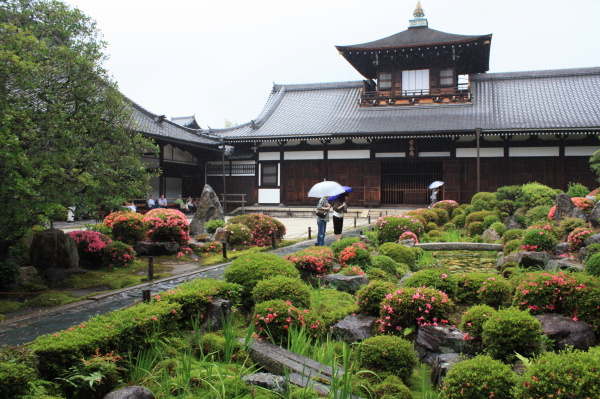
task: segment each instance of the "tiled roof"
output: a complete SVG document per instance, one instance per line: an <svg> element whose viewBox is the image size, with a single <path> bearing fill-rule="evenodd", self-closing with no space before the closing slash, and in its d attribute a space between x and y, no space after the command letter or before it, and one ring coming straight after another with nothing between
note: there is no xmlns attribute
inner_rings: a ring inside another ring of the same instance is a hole
<svg viewBox="0 0 600 399"><path fill-rule="evenodd" d="M434 44L439 45L454 43L458 43L476 40L484 38L490 38L492 35L477 35L475 36L452 34L424 27L413 27L385 38L366 43L344 46L335 46L339 50L371 50L393 48Z"/></svg>
<svg viewBox="0 0 600 399"><path fill-rule="evenodd" d="M215 136L209 136L194 129L186 128L166 119L164 115L156 115L146 110L134 102L129 99L132 110L132 128L147 136L154 138L163 139L185 143L191 145L213 146L220 143L221 139Z"/></svg>
<svg viewBox="0 0 600 399"><path fill-rule="evenodd" d="M191 116L173 117L171 117L171 121L181 126L187 127L191 129L200 130L202 130L195 118L195 114Z"/></svg>
<svg viewBox="0 0 600 399"><path fill-rule="evenodd" d="M521 72L476 74L471 76L471 91L474 96L472 104L445 104L385 107L360 108L358 103L362 81L313 84L275 85L264 109L256 120L233 128L213 130L212 133L233 141L242 140L274 140L291 138L332 137L336 136L401 134L417 136L447 132L471 132L478 128L488 131L507 131L556 129L600 129L600 67L575 69Z"/></svg>

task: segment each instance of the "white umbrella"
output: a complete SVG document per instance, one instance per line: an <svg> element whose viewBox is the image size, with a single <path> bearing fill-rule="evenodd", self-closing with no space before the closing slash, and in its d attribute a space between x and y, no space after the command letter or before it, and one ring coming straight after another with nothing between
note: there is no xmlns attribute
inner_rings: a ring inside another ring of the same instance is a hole
<svg viewBox="0 0 600 399"><path fill-rule="evenodd" d="M332 181L324 181L314 185L310 190L307 197L315 197L319 198L324 197L330 197L339 194L344 193L345 189L339 183Z"/></svg>
<svg viewBox="0 0 600 399"><path fill-rule="evenodd" d="M428 188L431 189L433 189L441 186L445 183L441 181L434 181L434 182L430 184Z"/></svg>

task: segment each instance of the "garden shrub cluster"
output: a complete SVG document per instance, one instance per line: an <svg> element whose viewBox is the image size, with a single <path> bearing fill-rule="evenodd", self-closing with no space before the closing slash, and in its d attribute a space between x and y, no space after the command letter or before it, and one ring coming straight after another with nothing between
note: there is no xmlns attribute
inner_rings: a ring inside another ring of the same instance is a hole
<svg viewBox="0 0 600 399"><path fill-rule="evenodd" d="M451 399L480 399L487 398L510 399L514 397L511 394L513 388L517 381L516 375L509 366L498 360L489 357L489 356L482 355L474 358L457 363L449 371L444 381L443 392L444 398Z"/></svg>
<svg viewBox="0 0 600 399"><path fill-rule="evenodd" d="M226 224L224 228L228 243L233 247L240 246L242 247L251 245L253 239L251 229L247 226L241 223L233 223L229 222L231 223Z"/></svg>
<svg viewBox="0 0 600 399"><path fill-rule="evenodd" d="M425 269L415 273L404 281L404 286L417 288L420 287L425 287L434 288L445 293L450 298L455 299L457 294L458 286L458 282L448 270L434 269Z"/></svg>
<svg viewBox="0 0 600 399"><path fill-rule="evenodd" d="M248 214L246 215L239 215L229 219L228 224L241 224L248 227L250 229L252 245L263 247L271 245L274 233L277 242L281 242L286 233L286 229L284 225L276 219L270 216L261 214Z"/></svg>
<svg viewBox="0 0 600 399"><path fill-rule="evenodd" d="M374 227L378 234L379 244L390 242L395 243L399 240L400 235L405 231L409 231L415 234L419 237L424 233L424 225L417 217L406 215L391 215L381 217L374 223Z"/></svg>
<svg viewBox="0 0 600 399"><path fill-rule="evenodd" d="M148 226L144 220L144 216L135 212L129 211L118 211L110 214L103 220L103 225L109 228L114 239L132 245L144 239L147 234Z"/></svg>
<svg viewBox="0 0 600 399"><path fill-rule="evenodd" d="M136 254L131 245L118 241L112 241L107 235L94 231L72 231L67 234L76 242L80 259L80 265L83 267L98 268L102 266L107 266L111 268L126 267L132 263L135 259Z"/></svg>
<svg viewBox="0 0 600 399"><path fill-rule="evenodd" d="M338 260L342 267L352 267L350 266L366 267L370 266L372 257L370 253L367 249L367 245L361 242L356 242L347 247L341 251Z"/></svg>
<svg viewBox="0 0 600 399"><path fill-rule="evenodd" d="M297 251L289 255L287 255L283 258L289 261L300 271L310 276L320 276L329 273L332 269L335 255L331 248L324 246L313 246L303 250Z"/></svg>
<svg viewBox="0 0 600 399"><path fill-rule="evenodd" d="M280 276L296 278L300 277L299 271L295 268L293 263L274 254L266 253L251 253L237 258L226 267L224 274L224 278L228 282L239 284L242 288L242 304L248 308L252 308L252 291L259 281L275 276Z"/></svg>
<svg viewBox="0 0 600 399"><path fill-rule="evenodd" d="M403 287L392 293L389 293L383 301L381 306L380 317L377 322L380 324L380 332L384 333L399 334L404 328L417 328L421 325L439 323L443 320L447 320L449 316L454 310L455 306L453 301L445 293L435 289L424 287L412 288L414 287Z"/></svg>
<svg viewBox="0 0 600 399"><path fill-rule="evenodd" d="M367 285L363 286L356 294L358 301L359 313L368 315L379 316L381 304L387 294L393 292L395 288L395 284L388 282L375 280L371 282Z"/></svg>
<svg viewBox="0 0 600 399"><path fill-rule="evenodd" d="M401 378L403 382L407 383L418 361L417 354L413 347L413 343L409 341L399 337L387 335L382 335L369 338L363 341L359 348L357 355L357 359L361 366L377 372L381 372L390 373Z"/></svg>
<svg viewBox="0 0 600 399"><path fill-rule="evenodd" d="M189 223L185 215L181 212L174 209L156 208L147 212L144 216L143 221L148 226L147 239L158 242L166 241L179 243L181 245L187 245L189 238Z"/></svg>
<svg viewBox="0 0 600 399"><path fill-rule="evenodd" d="M298 329L303 328L307 331L309 331L311 336L315 338L320 336L323 331L322 323L318 318L314 317L308 309L300 309L292 305L290 301L278 300L277 299L259 303L255 305L254 311L255 317L255 324L257 328L257 334L261 337L272 340L276 344L280 345L286 343L288 338L288 332L293 328Z"/></svg>
<svg viewBox="0 0 600 399"><path fill-rule="evenodd" d="M255 304L272 300L280 300L289 301L291 304L300 309L309 309L311 304L310 291L310 287L297 278L281 276L276 276L271 278L259 281L252 291L252 297Z"/></svg>

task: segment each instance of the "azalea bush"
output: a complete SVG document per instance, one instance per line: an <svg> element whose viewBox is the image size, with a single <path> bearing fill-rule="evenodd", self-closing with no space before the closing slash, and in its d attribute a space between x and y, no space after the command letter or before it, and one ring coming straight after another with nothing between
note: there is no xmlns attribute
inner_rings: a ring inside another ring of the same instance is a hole
<svg viewBox="0 0 600 399"><path fill-rule="evenodd" d="M228 243L233 246L238 246L242 247L246 246L250 246L252 242L252 233L249 227L243 224L239 223L227 223L224 228Z"/></svg>
<svg viewBox="0 0 600 399"><path fill-rule="evenodd" d="M300 309L292 305L291 301L277 300L270 300L256 305L254 309L254 317L257 335L262 338L272 340L272 342L278 345L287 343L288 339L288 334L291 329L305 329L312 338L319 338L323 331L322 324L320 320L312 315L309 309Z"/></svg>
<svg viewBox="0 0 600 399"><path fill-rule="evenodd" d="M239 215L229 219L228 223L239 223L248 227L252 235L252 245L255 245L263 247L271 245L274 234L277 242L281 242L281 241L286 233L286 229L284 225L276 219L268 215L256 214L249 214L247 215Z"/></svg>
<svg viewBox="0 0 600 399"><path fill-rule="evenodd" d="M573 252L577 251L584 246L584 241L594 233L590 228L580 227L582 228L576 228L569 234L567 238L567 242L569 246L569 250Z"/></svg>
<svg viewBox="0 0 600 399"><path fill-rule="evenodd" d="M367 245L362 242L356 242L342 250L338 258L339 263L343 267L353 266L357 266L364 267L370 265L372 257L367 249Z"/></svg>
<svg viewBox="0 0 600 399"><path fill-rule="evenodd" d="M480 355L472 359L465 360L454 365L448 373L444 381L444 385L442 389L443 395L442 397L448 399L481 399L485 398L512 399L512 391L517 382L517 377L509 365L504 364L500 361L484 355Z"/></svg>
<svg viewBox="0 0 600 399"><path fill-rule="evenodd" d="M114 241L106 246L103 253L103 260L104 264L108 266L112 269L120 267L126 267L130 265L135 259L136 254L132 246L128 244L117 241Z"/></svg>
<svg viewBox="0 0 600 399"><path fill-rule="evenodd" d="M135 212L129 211L120 211L109 214L104 220L102 224L110 228L113 238L119 241L132 245L144 239L148 230L148 226L144 220L144 216Z"/></svg>
<svg viewBox="0 0 600 399"><path fill-rule="evenodd" d="M529 252L552 252L557 243L557 241L553 233L543 229L530 228L526 230L523 236L522 243L522 250Z"/></svg>
<svg viewBox="0 0 600 399"><path fill-rule="evenodd" d="M365 275L364 271L361 267L357 266L349 266L344 268L338 273L340 274L348 276L354 276Z"/></svg>
<svg viewBox="0 0 600 399"><path fill-rule="evenodd" d="M334 253L331 249L325 246L312 246L302 250L301 250L285 256L284 259L285 259L293 263L296 268L311 275L318 276L330 273L333 267Z"/></svg>
<svg viewBox="0 0 600 399"><path fill-rule="evenodd" d="M361 343L356 354L357 360L362 367L377 372L391 373L401 378L403 382L408 383L408 381L418 363L418 357L417 353L414 349L412 342L396 336L386 336L382 335L368 338Z"/></svg>
<svg viewBox="0 0 600 399"><path fill-rule="evenodd" d="M418 236L414 233L411 231L405 231L399 236L399 240L397 241L401 242L405 240L413 240L415 244L418 244L419 242Z"/></svg>
<svg viewBox="0 0 600 399"><path fill-rule="evenodd" d="M359 289L356 294L358 299L359 311L360 313L368 315L378 316L380 312L381 302L385 299L386 295L395 291L396 286L392 282L378 281L373 281Z"/></svg>
<svg viewBox="0 0 600 399"><path fill-rule="evenodd" d="M187 245L189 238L189 223L185 215L181 212L174 209L157 208L151 210L144 215L144 221L148 226L147 236L149 240L160 242L160 241L175 242L181 245Z"/></svg>
<svg viewBox="0 0 600 399"><path fill-rule="evenodd" d="M101 233L93 231L83 231L79 230L66 233L72 238L73 238L76 244L80 261L80 266L99 267L102 265L102 261L105 249L112 241L109 237Z"/></svg>
<svg viewBox="0 0 600 399"><path fill-rule="evenodd" d="M433 205L433 209L444 209L448 214L449 219L453 216L453 212L459 205L456 201L452 200L444 200L442 201L437 202Z"/></svg>
<svg viewBox="0 0 600 399"><path fill-rule="evenodd" d="M405 215L391 215L378 218L374 225L374 229L378 234L378 240L380 244L391 242L397 242L400 236L403 232L410 231L417 235L419 238L424 232L424 227L422 222L417 217Z"/></svg>
<svg viewBox="0 0 600 399"><path fill-rule="evenodd" d="M445 293L451 298L456 298L458 286L457 280L447 270L435 269L424 269L426 270L421 270L415 273L404 281L404 286L409 287L425 287L434 288Z"/></svg>
<svg viewBox="0 0 600 399"><path fill-rule="evenodd" d="M380 325L379 329L381 333L399 334L402 329L407 328L415 328L421 325L428 324L434 324L442 322L447 319L454 309L454 302L450 299L446 293L432 288L422 287L415 288L411 287L404 287L386 295L386 297L382 302L380 313L380 317L377 321Z"/></svg>
<svg viewBox="0 0 600 399"><path fill-rule="evenodd" d="M481 345L482 336L484 323L497 312L493 307L486 305L474 305L466 310L461 317L460 328L465 334L464 338L469 339L475 344L479 346Z"/></svg>
<svg viewBox="0 0 600 399"><path fill-rule="evenodd" d="M514 289L507 280L501 277L490 277L485 281L483 282L481 287L477 292L480 303L491 306L495 308L499 308L507 304L510 304L512 298L512 294Z"/></svg>
<svg viewBox="0 0 600 399"><path fill-rule="evenodd" d="M310 308L311 301L310 296L310 287L297 278L281 276L275 276L268 279L259 281L252 291L252 296L255 304L277 299L291 302L291 304L301 309L305 309Z"/></svg>
<svg viewBox="0 0 600 399"><path fill-rule="evenodd" d="M212 242L207 242L202 245L196 245L193 247L193 251L196 255L201 256L208 256L212 254L219 254L223 252L223 244L217 241L210 241Z"/></svg>
<svg viewBox="0 0 600 399"><path fill-rule="evenodd" d="M534 314L549 312L559 313L565 311L563 304L563 298L567 297L572 289L577 283L574 275L564 272L555 273L541 272L531 272L519 276L515 278L517 284L513 299L513 305L521 309L527 309Z"/></svg>

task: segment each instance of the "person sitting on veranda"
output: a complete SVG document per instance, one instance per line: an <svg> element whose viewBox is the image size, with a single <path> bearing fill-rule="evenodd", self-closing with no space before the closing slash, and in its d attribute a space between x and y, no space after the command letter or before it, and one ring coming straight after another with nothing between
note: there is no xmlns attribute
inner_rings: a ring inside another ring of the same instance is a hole
<svg viewBox="0 0 600 399"><path fill-rule="evenodd" d="M131 201L129 202L125 202L124 204L125 208L126 208L134 212L137 212L137 208L133 202Z"/></svg>
<svg viewBox="0 0 600 399"><path fill-rule="evenodd" d="M191 196L188 196L186 203L186 205L189 211L194 212L195 212L196 206Z"/></svg>
<svg viewBox="0 0 600 399"><path fill-rule="evenodd" d="M182 211L186 213L189 211L189 208L182 198L182 197L180 194L176 200L175 199L175 204L177 204Z"/></svg>
<svg viewBox="0 0 600 399"><path fill-rule="evenodd" d="M148 209L151 210L157 208L158 206L152 194L151 194L148 199L147 202Z"/></svg>
<svg viewBox="0 0 600 399"><path fill-rule="evenodd" d="M163 196L162 194L158 200L158 207L162 208L166 208L168 203L167 199L165 198L164 193Z"/></svg>

